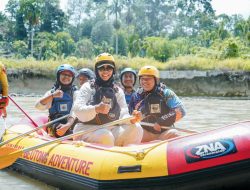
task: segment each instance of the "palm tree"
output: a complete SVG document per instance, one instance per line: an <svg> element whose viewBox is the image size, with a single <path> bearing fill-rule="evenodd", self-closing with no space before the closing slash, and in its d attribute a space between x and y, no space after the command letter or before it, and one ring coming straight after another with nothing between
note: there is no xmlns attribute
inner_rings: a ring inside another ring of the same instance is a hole
<svg viewBox="0 0 250 190"><path fill-rule="evenodd" d="M33 57L33 39L35 30L35 26L37 26L38 25L40 21L41 11L41 6L43 1L41 0L20 0L20 11L23 15L25 21L27 21L29 34L30 36L29 41L29 45L31 52L31 57Z"/></svg>

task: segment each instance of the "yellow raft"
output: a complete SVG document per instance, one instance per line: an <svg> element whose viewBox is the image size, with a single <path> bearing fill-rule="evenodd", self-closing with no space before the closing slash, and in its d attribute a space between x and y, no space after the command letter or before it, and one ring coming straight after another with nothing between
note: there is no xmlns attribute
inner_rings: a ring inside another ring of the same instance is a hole
<svg viewBox="0 0 250 190"><path fill-rule="evenodd" d="M249 185L250 169L250 121L230 125L213 131L212 131L176 138L169 141L158 141L137 145L131 145L127 147L110 147L88 143L74 144L70 140L51 145L24 153L11 167L17 170L20 170L32 177L39 179L62 189L170 189L193 189L204 188L202 189L233 187L242 187ZM19 150L47 142L51 140L37 134L34 134L6 144L5 147L10 147ZM15 125L7 130L2 140L5 141L31 129L29 125Z"/></svg>

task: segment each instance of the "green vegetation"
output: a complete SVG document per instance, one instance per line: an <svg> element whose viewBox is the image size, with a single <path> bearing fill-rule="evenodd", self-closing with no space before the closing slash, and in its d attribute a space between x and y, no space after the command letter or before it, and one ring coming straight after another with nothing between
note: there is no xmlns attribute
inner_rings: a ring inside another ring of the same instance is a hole
<svg viewBox="0 0 250 190"><path fill-rule="evenodd" d="M160 62L153 59L147 58L136 57L132 58L120 57L114 57L117 61L117 66L119 70L125 67L132 67L138 70L145 65L152 65L156 66L159 70L208 70L241 71L250 71L250 60L246 59L238 58L221 60L215 59L202 58L193 56L183 56L176 59L170 60L166 62ZM77 69L79 69L83 67L87 67L93 69L93 64L94 60L86 59L78 59L74 57L70 57L60 60L55 60L39 61L32 58L24 59L12 59L0 58L0 61L5 64L8 69L32 70L34 72L48 76L52 74L60 64L64 63L68 63L72 65Z"/></svg>
<svg viewBox="0 0 250 190"><path fill-rule="evenodd" d="M64 62L70 63L76 67L87 66L91 67L93 58L99 53L106 52L116 55L120 67L128 66L136 68L146 64L156 65L160 69L191 69L206 70L214 69L237 70L249 70L250 50L250 16L247 20L240 15L229 16L224 14L216 16L210 0L161 1L149 0L142 0L138 1L132 0L69 0L66 11L61 10L59 6L59 0L9 0L5 12L0 12L0 57L10 58L1 60L10 68L27 68L39 70L46 72L54 69L58 65Z"/></svg>

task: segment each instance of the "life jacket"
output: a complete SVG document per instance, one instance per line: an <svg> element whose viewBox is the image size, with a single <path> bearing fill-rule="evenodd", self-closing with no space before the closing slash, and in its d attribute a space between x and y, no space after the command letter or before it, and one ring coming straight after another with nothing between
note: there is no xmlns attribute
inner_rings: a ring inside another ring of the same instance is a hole
<svg viewBox="0 0 250 190"><path fill-rule="evenodd" d="M69 114L71 110L73 103L73 96L74 92L78 89L77 88L74 84L69 90L65 91L63 91L63 97L61 98L55 98L53 99L51 108L49 110L49 119L52 120L56 119L65 115ZM67 119L64 120L59 122L62 123L66 123L67 121ZM52 88L51 92L54 92L55 90L55 88Z"/></svg>
<svg viewBox="0 0 250 190"><path fill-rule="evenodd" d="M164 96L164 87L160 86L159 86L152 92L147 94L141 90L141 94L138 95L141 97L141 101L137 103L136 108L137 110L141 111L144 118L142 121L145 122L152 123L156 123L158 118L159 118L163 115L167 114L170 112L170 108L167 105L166 99ZM147 126L141 126L145 129L153 133L160 133L166 130L161 129L163 130L160 132L159 132L155 130L151 127Z"/></svg>
<svg viewBox="0 0 250 190"><path fill-rule="evenodd" d="M100 87L96 85L94 87L96 90L94 97L92 102L90 102L90 105L96 105L102 102L110 105L111 107L110 112L109 110L108 114L102 114L100 113L96 114L95 118L87 122L83 122L86 124L90 124L101 125L115 120L119 119L121 109L117 101L116 95L115 95L118 91L118 87L114 85L113 87Z"/></svg>
<svg viewBox="0 0 250 190"><path fill-rule="evenodd" d="M128 106L131 100L132 95L136 92L134 90L129 94L125 93L125 99Z"/></svg>

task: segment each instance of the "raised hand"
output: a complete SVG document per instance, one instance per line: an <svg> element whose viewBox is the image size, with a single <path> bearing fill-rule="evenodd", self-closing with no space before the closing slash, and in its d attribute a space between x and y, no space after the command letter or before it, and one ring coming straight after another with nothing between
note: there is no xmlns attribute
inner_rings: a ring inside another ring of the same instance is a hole
<svg viewBox="0 0 250 190"><path fill-rule="evenodd" d="M129 121L133 124L139 122L143 119L142 117L142 113L140 111L134 110L132 113L132 115L135 117L131 120Z"/></svg>
<svg viewBox="0 0 250 190"><path fill-rule="evenodd" d="M100 103L99 104L95 106L96 113L107 114L108 114L108 113L111 108L112 107L108 104L102 102Z"/></svg>

